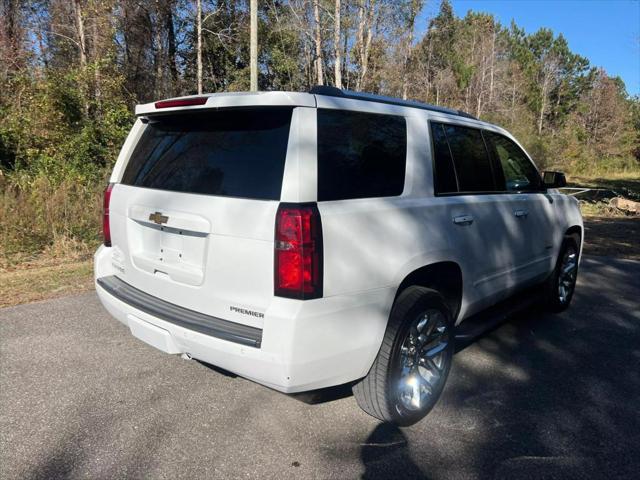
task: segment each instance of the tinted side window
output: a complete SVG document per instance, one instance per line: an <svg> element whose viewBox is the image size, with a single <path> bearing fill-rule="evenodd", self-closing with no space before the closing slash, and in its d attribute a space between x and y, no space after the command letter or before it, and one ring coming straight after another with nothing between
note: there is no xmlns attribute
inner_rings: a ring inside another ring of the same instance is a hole
<svg viewBox="0 0 640 480"><path fill-rule="evenodd" d="M292 108L209 111L211 112L152 116L133 152L123 176L123 184L158 189L191 193L273 200L280 198L291 119Z"/></svg>
<svg viewBox="0 0 640 480"><path fill-rule="evenodd" d="M444 128L453 158L459 186L459 192L483 192L496 190L494 183L490 159L480 130L456 125L444 124Z"/></svg>
<svg viewBox="0 0 640 480"><path fill-rule="evenodd" d="M317 119L318 196L318 200L323 201L362 198L396 196L402 193L404 185L406 161L406 123L403 117L347 111L319 109Z"/></svg>
<svg viewBox="0 0 640 480"><path fill-rule="evenodd" d="M501 135L491 132L484 131L485 138L489 139L493 146L496 155L501 165L505 180L507 191L535 191L540 190L541 184L539 174L524 152L511 140Z"/></svg>
<svg viewBox="0 0 640 480"><path fill-rule="evenodd" d="M453 161L442 123L431 123L431 130L433 142L434 180L434 187L435 193L452 193L458 191L455 171Z"/></svg>

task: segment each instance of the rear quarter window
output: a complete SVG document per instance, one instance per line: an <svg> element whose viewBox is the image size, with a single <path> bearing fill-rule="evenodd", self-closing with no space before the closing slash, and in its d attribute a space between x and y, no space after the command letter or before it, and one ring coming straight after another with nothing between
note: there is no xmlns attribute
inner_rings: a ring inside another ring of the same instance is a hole
<svg viewBox="0 0 640 480"><path fill-rule="evenodd" d="M189 193L268 200L280 199L292 112L291 108L264 108L260 109L226 110L151 116L141 137L134 149L123 176L122 183L140 187Z"/></svg>
<svg viewBox="0 0 640 480"><path fill-rule="evenodd" d="M401 194L404 187L407 145L406 123L404 117L338 110L319 109L317 120L318 201L325 201L362 198L397 196Z"/></svg>

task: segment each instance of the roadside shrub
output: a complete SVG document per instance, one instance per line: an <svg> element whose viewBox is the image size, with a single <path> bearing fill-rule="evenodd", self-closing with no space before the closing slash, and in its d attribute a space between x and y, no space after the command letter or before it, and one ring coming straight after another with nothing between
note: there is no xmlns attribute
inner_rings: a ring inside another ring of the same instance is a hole
<svg viewBox="0 0 640 480"><path fill-rule="evenodd" d="M77 258L89 255L92 249L100 242L102 198L103 184L94 181L81 182L71 178L55 184L46 176L38 176L23 185L6 183L0 189L0 267L5 268L11 264L29 259L43 253L56 258Z"/></svg>
<svg viewBox="0 0 640 480"><path fill-rule="evenodd" d="M122 76L112 72L103 64L101 72L101 95L98 99L88 93L96 64L85 70L74 68L64 70L50 69L44 77L17 75L7 80L4 91L19 92L11 97L0 94L0 267L40 256L74 258L87 255L99 241L102 189L133 120L127 96L123 94Z"/></svg>

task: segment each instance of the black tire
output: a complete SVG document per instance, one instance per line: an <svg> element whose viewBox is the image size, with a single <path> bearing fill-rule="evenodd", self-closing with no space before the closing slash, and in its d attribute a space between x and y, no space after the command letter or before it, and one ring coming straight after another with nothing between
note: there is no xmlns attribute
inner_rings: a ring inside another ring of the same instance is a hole
<svg viewBox="0 0 640 480"><path fill-rule="evenodd" d="M382 421L401 426L409 426L421 420L435 405L444 387L450 370L454 347L454 326L451 313L442 295L437 291L417 286L411 286L401 292L394 304L380 350L367 376L353 387L353 392L359 406L368 414ZM425 375L435 380L433 385L425 380ZM431 357L429 353L438 350L437 354ZM411 343L415 341L421 339L422 343ZM414 397L418 397L418 401L413 403ZM435 371L440 375L431 375Z"/></svg>
<svg viewBox="0 0 640 480"><path fill-rule="evenodd" d="M564 311L569 307L574 294L578 271L579 239L574 236L566 236L563 241L556 264L553 272L544 284L545 296L545 306L547 310L557 313ZM566 261L572 254L575 259L575 269L570 279L562 275L563 267L567 268ZM566 289L565 295L561 294L561 281Z"/></svg>

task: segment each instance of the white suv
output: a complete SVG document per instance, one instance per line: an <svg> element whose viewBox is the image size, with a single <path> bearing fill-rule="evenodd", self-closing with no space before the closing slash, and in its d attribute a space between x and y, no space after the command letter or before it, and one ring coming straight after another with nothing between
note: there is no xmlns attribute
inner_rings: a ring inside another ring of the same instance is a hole
<svg viewBox="0 0 640 480"><path fill-rule="evenodd" d="M104 198L104 243L95 254L96 291L107 310L143 341L169 354L186 354L288 394L352 382L357 403L372 416L401 425L414 424L431 409L441 393L451 365L456 326L466 318L530 286L543 285L548 306L557 311L567 307L574 291L584 229L577 202L555 190L564 185L564 175L549 171L543 180L529 157L508 132L456 110L318 86L309 93L228 93L175 99L137 106L137 119L117 161Z"/></svg>

